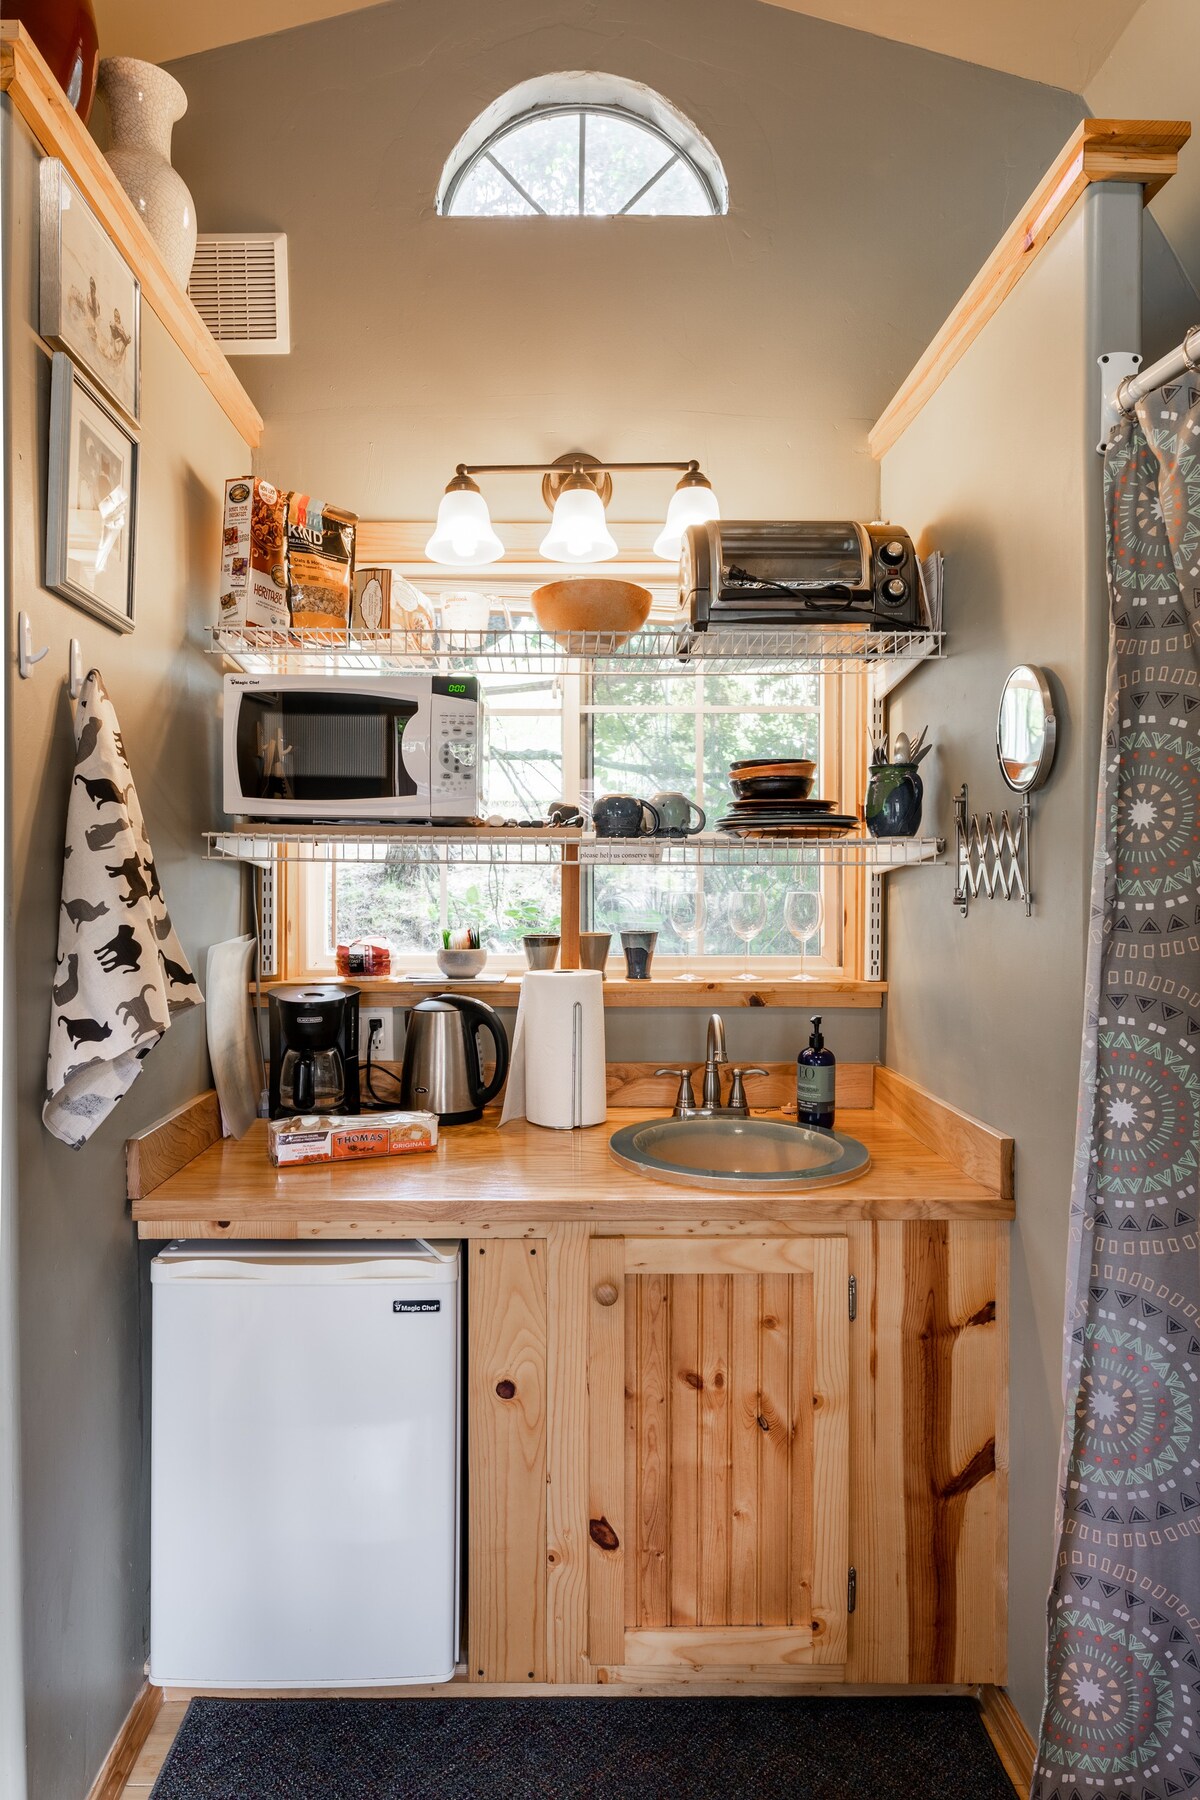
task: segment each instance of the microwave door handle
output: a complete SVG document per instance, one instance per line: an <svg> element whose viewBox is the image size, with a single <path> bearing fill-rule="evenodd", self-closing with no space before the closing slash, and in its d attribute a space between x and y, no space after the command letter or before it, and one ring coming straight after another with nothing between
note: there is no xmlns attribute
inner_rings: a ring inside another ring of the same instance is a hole
<svg viewBox="0 0 1200 1800"><path fill-rule="evenodd" d="M855 520L854 528L859 544L861 567L861 574L857 587L859 591L865 590L870 591L873 585L873 567L874 553L870 535L863 523Z"/></svg>

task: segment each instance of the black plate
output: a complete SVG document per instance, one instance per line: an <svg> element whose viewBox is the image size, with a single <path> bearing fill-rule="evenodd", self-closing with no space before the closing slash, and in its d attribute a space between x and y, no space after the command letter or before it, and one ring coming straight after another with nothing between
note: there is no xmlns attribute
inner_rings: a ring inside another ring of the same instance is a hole
<svg viewBox="0 0 1200 1800"><path fill-rule="evenodd" d="M739 799L761 798L801 799L809 797L816 777L803 777L787 775L769 776L758 776L739 780L731 775L730 785L734 793Z"/></svg>

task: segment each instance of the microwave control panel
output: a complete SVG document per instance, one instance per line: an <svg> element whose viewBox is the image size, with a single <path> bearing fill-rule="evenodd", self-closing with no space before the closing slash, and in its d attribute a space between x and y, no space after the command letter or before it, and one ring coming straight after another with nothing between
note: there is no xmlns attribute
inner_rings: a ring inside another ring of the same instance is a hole
<svg viewBox="0 0 1200 1800"><path fill-rule="evenodd" d="M477 682L471 679L455 680L435 678L433 684L432 709L430 801L435 811L442 815L469 815L475 813L478 806L480 746L480 709Z"/></svg>

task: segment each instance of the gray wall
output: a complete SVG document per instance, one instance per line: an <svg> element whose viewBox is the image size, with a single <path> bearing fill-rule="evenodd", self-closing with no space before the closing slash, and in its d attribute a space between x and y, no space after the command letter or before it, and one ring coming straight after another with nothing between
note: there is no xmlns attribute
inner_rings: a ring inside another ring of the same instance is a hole
<svg viewBox="0 0 1200 1800"><path fill-rule="evenodd" d="M216 670L200 652L201 627L211 619L223 479L246 463L246 448L154 317L143 312L143 411L136 631L120 637L40 586L51 363L36 330L38 152L5 98L2 105L5 229L6 362L9 385L9 606L31 612L35 642L51 649L28 682L8 662L11 930L15 937L15 1049L4 1070L6 1120L15 1119L24 1649L30 1795L36 1800L82 1800L142 1680L148 1621L148 1288L125 1198L125 1137L209 1085L202 1010L185 1013L151 1054L131 1094L82 1151L66 1150L41 1125L50 992L56 957L65 808L74 753L65 681L68 639L80 637L85 666L98 665L117 709L165 891L185 950L203 977L205 945L239 928L238 874L199 862L200 834L216 816Z"/></svg>
<svg viewBox="0 0 1200 1800"><path fill-rule="evenodd" d="M888 886L886 1062L1016 1139L1017 1214L1012 1255L1011 1415L1010 1687L1027 1726L1036 1730L1042 1694L1045 1603L1051 1572L1058 1445L1066 1242L1081 1036L1085 937L1107 638L1100 459L1096 452L1096 357L1102 348L1137 347L1140 189L1093 187L882 465L882 508L945 552L950 655L942 665L927 665L894 695L890 726L911 731L928 721L937 749L927 763L927 822L953 840L952 796L965 779L976 810L1011 804L994 759L994 719L1004 677L1020 661L1047 665L1058 703L1060 747L1050 785L1033 799L1034 915L1015 902L980 900L963 919L951 903L954 875L947 869L935 889L894 875Z"/></svg>
<svg viewBox="0 0 1200 1800"><path fill-rule="evenodd" d="M369 518L430 518L456 462L533 460L581 445L611 459L697 455L718 487L726 516L874 516L878 484L865 433L1084 110L1075 96L746 0L530 0L407 0L174 63L191 103L175 134L175 161L193 189L202 230L286 229L289 239L294 345L291 357L238 362L268 427L257 466L269 478L330 496ZM444 160L471 119L514 83L558 69L600 69L652 85L698 123L724 159L733 201L725 219L452 221L435 217L434 197ZM613 517L653 518L666 504L663 480L618 478ZM529 477L488 480L496 518L534 518L542 504Z"/></svg>

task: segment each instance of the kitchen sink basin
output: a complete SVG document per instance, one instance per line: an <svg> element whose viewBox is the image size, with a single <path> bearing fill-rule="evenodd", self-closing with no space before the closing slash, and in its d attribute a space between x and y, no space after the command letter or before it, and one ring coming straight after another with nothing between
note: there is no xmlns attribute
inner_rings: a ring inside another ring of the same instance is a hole
<svg viewBox="0 0 1200 1800"><path fill-rule="evenodd" d="M841 1133L820 1131L777 1121L728 1117L649 1120L619 1128L609 1140L610 1153L619 1163L655 1180L691 1187L736 1191L801 1191L851 1180L869 1168L871 1156L863 1144Z"/></svg>

